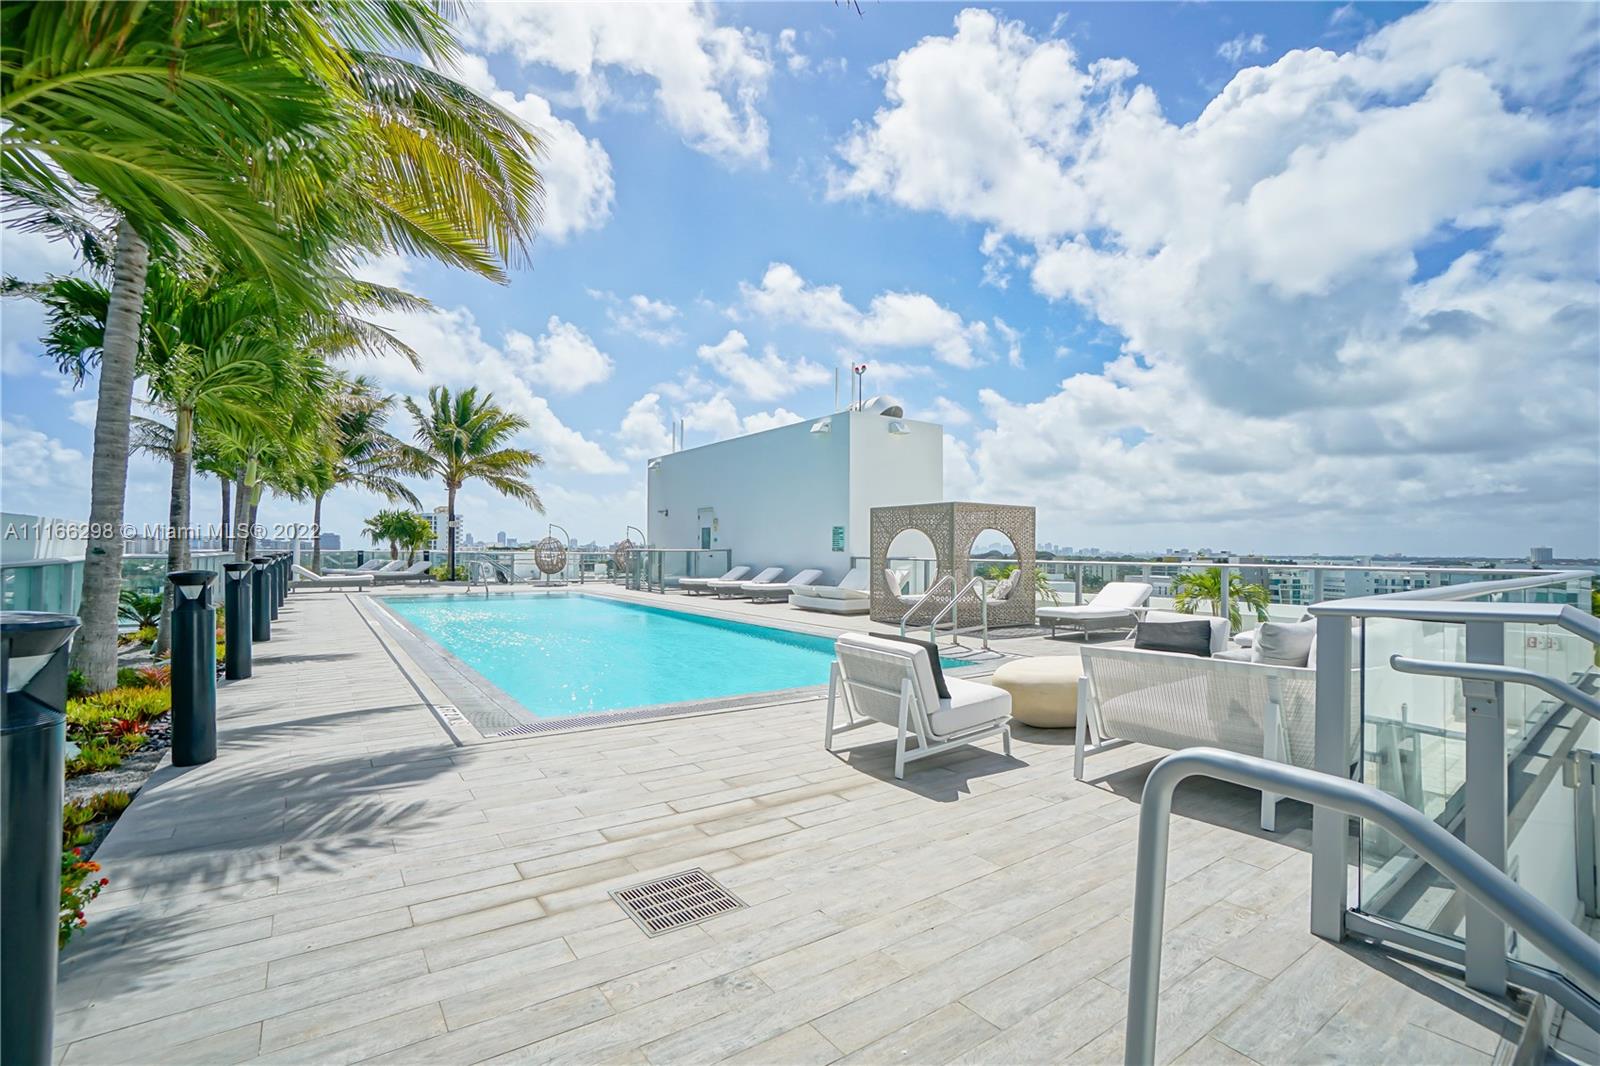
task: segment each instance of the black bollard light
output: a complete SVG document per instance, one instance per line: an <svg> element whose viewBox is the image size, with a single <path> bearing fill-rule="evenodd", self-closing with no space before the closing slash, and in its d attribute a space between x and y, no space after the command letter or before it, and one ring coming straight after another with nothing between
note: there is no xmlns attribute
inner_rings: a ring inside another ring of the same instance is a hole
<svg viewBox="0 0 1600 1066"><path fill-rule="evenodd" d="M279 557L279 601L281 606L288 598L290 582L292 577L292 552L282 552Z"/></svg>
<svg viewBox="0 0 1600 1066"><path fill-rule="evenodd" d="M270 553L266 556L267 564L267 592L269 615L271 621L278 620L281 597L281 562L276 553Z"/></svg>
<svg viewBox="0 0 1600 1066"><path fill-rule="evenodd" d="M200 765L216 758L215 604L213 597L214 574L207 571L180 571L167 575L175 588L172 628L171 680L172 692L171 725L171 755L174 766Z"/></svg>
<svg viewBox="0 0 1600 1066"><path fill-rule="evenodd" d="M286 568L286 560L283 552L275 552L273 556L275 586L275 608L281 608L285 601L287 593ZM277 615L275 610L273 619L277 619Z"/></svg>
<svg viewBox="0 0 1600 1066"><path fill-rule="evenodd" d="M264 557L258 556L252 559L252 610L253 614L252 639L256 642L271 641L271 620L273 616L271 577L269 573L270 560Z"/></svg>
<svg viewBox="0 0 1600 1066"><path fill-rule="evenodd" d="M39 612L0 612L0 676L4 694L0 717L0 899L5 901L0 931L0 1063L45 1063L51 1060L58 949L66 716L67 646L80 621L74 616Z"/></svg>
<svg viewBox="0 0 1600 1066"><path fill-rule="evenodd" d="M231 681L252 677L251 629L253 624L251 606L251 582L252 564L247 562L224 563L225 677Z"/></svg>

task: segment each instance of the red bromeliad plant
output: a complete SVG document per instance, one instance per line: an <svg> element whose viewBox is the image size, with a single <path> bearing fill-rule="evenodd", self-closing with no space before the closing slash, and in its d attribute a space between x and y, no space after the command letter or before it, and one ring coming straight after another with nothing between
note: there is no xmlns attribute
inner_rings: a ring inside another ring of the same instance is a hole
<svg viewBox="0 0 1600 1066"><path fill-rule="evenodd" d="M88 924L83 910L110 883L107 877L91 878L101 870L99 864L81 859L82 849L77 847L62 852L61 867L60 913L58 935L58 947L64 947L75 932Z"/></svg>

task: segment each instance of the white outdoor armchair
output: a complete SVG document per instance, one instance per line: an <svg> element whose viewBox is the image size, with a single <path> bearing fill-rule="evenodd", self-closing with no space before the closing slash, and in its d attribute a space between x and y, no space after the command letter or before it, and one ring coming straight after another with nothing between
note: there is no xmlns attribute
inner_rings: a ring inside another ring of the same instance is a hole
<svg viewBox="0 0 1600 1066"><path fill-rule="evenodd" d="M1011 755L1011 695L991 685L947 676L948 698L939 697L926 647L864 634L843 634L835 641L836 656L830 676L825 748L831 752L834 733L876 721L896 727L895 778L904 779L905 763L999 735L1006 755ZM835 728L836 704L842 694L849 724ZM911 737L917 741L914 751L907 748Z"/></svg>

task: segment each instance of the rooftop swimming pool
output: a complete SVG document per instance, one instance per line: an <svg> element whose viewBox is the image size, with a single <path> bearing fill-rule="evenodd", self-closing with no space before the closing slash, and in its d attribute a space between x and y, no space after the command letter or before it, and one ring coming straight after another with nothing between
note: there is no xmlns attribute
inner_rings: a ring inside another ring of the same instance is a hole
<svg viewBox="0 0 1600 1066"><path fill-rule="evenodd" d="M629 708L717 699L826 684L833 655L833 639L575 593L483 597L462 595L383 597L385 607L541 719L564 718ZM941 659L947 667L970 665L959 660Z"/></svg>

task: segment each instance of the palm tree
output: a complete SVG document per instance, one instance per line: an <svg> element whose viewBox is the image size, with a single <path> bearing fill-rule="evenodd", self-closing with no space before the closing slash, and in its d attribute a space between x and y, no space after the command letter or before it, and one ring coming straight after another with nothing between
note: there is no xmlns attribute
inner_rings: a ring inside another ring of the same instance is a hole
<svg viewBox="0 0 1600 1066"><path fill-rule="evenodd" d="M234 269L266 279L279 295L312 296L327 261L390 248L432 256L498 279L502 263L525 249L538 219L541 187L529 158L539 142L515 119L434 70L382 54L383 47L419 53L433 67L448 66L456 50L443 14L430 5L402 0L350 0L336 5L240 4L201 0L180 4L83 3L12 2L0 9L0 107L8 122L0 152L0 193L7 207L26 208L22 226L61 233L94 234L95 216L109 210L116 228L91 474L91 540L86 550L81 634L73 653L91 691L109 687L115 680L115 595L119 586L132 393L150 255L206 250Z"/></svg>
<svg viewBox="0 0 1600 1066"><path fill-rule="evenodd" d="M448 527L447 574L451 580L455 576L456 527L455 504L457 492L468 479L479 479L503 495L524 502L541 514L544 509L536 491L526 479L534 467L543 466L543 457L531 451L502 446L528 425L526 420L495 405L491 393L479 399L476 387L468 387L453 396L447 387L436 386L429 389L427 411L409 397L404 400L415 424L415 439L419 447L410 449L415 469L424 474L438 477L446 486Z"/></svg>
<svg viewBox="0 0 1600 1066"><path fill-rule="evenodd" d="M340 376L330 400L333 406L332 433L311 472L314 540L312 570L321 573L321 517L323 500L333 489L349 484L381 495L391 501L402 500L418 508L421 502L400 479L401 474L413 472L404 444L384 428L395 397L380 394L373 382L364 377L347 378Z"/></svg>
<svg viewBox="0 0 1600 1066"><path fill-rule="evenodd" d="M363 532L367 534L375 545L386 541L389 547L391 560L397 560L399 556L398 550L400 543L408 539L415 515L410 512L396 509L384 509L369 517L363 525Z"/></svg>
<svg viewBox="0 0 1600 1066"><path fill-rule="evenodd" d="M1210 613L1215 613L1221 598L1221 568L1213 567L1202 571L1182 573L1174 581L1175 605L1179 612L1194 614L1201 603L1207 603ZM1253 609L1259 621L1267 621L1268 615L1269 594L1262 586L1248 583L1236 572L1231 572L1228 585L1229 617L1231 631L1237 632L1242 626L1241 603Z"/></svg>

